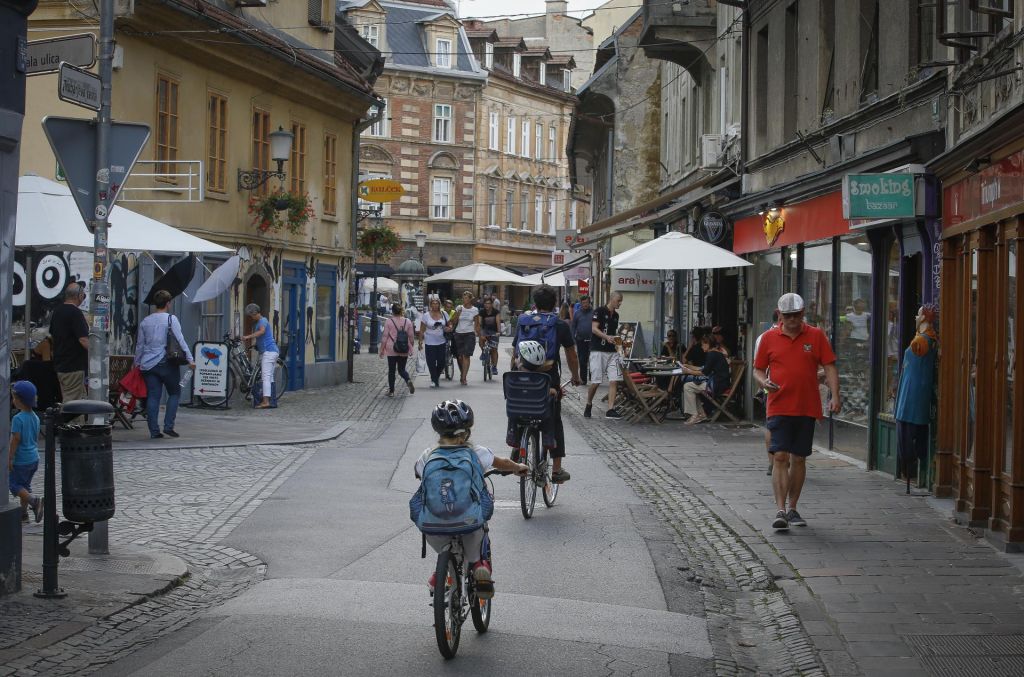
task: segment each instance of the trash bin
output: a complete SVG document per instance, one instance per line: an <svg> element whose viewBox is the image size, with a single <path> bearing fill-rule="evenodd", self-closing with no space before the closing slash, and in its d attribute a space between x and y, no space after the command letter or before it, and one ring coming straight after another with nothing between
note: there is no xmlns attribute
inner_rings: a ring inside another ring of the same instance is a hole
<svg viewBox="0 0 1024 677"><path fill-rule="evenodd" d="M57 433L60 447L63 515L70 522L89 523L107 520L115 514L115 501L112 444L112 426L108 424L92 424L88 425L67 425L59 427ZM66 403L62 409L63 413L79 415L108 414L113 411L108 403L88 400L79 400Z"/></svg>

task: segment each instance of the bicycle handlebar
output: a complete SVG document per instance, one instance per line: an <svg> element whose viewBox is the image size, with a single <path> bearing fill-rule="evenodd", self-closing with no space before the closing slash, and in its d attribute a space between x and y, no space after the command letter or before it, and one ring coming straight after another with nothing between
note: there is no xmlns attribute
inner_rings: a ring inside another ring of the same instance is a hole
<svg viewBox="0 0 1024 677"><path fill-rule="evenodd" d="M510 471L503 471L495 469L490 469L490 470L485 471L484 477L488 477L494 475L508 476L514 474Z"/></svg>

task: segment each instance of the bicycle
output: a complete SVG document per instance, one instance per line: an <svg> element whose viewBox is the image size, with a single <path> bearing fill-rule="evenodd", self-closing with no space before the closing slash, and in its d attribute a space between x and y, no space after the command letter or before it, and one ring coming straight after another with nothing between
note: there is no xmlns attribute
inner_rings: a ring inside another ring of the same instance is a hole
<svg viewBox="0 0 1024 677"><path fill-rule="evenodd" d="M522 427L517 448L513 452L512 460L523 463L530 469L525 476L520 478L520 497L521 511L525 519L532 518L536 501L537 491L540 487L545 506L551 508L556 502L560 485L551 481L551 470L547 451L541 443L541 430L545 422L552 414L550 390L551 379L548 374L537 372L519 372L505 372L504 383L507 416L517 420L518 425Z"/></svg>
<svg viewBox="0 0 1024 677"><path fill-rule="evenodd" d="M498 345L498 340L496 336L487 336L486 341L482 349L481 362L483 366L484 381L492 380L494 375L492 367L491 359L492 350L496 349Z"/></svg>
<svg viewBox="0 0 1024 677"><path fill-rule="evenodd" d="M446 350L444 371L445 379L450 382L454 376L454 354L453 339L450 333L446 338Z"/></svg>
<svg viewBox="0 0 1024 677"><path fill-rule="evenodd" d="M262 381L262 367L260 363L250 360L247 349L242 345L241 339L225 334L223 341L229 348L229 367L225 395L212 397L197 396L204 405L211 407L220 406L231 399L234 394L236 383L240 384L239 389L245 401L251 401L254 384ZM276 393L278 401L282 398L288 388L288 371L287 366L282 358L278 357L275 365L273 382L276 387Z"/></svg>
<svg viewBox="0 0 1024 677"><path fill-rule="evenodd" d="M475 577L465 558L462 536L451 536L450 541L438 552L435 570L435 588L432 594L435 636L440 652L445 659L452 659L456 655L461 637L461 628L467 617L471 616L475 628L480 635L488 631L491 616L492 600L477 598ZM481 548L481 557L493 565L488 525L483 526L484 533ZM493 484L489 477L494 474L505 475L510 473L491 469L485 472L489 491L493 499ZM424 535L422 554L426 557L426 539Z"/></svg>

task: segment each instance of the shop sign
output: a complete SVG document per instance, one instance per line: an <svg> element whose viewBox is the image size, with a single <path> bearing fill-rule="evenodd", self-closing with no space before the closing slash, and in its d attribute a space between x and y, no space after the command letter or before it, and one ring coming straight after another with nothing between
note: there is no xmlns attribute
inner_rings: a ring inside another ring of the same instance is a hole
<svg viewBox="0 0 1024 677"><path fill-rule="evenodd" d="M227 386L229 354L228 346L224 343L206 342L199 342L194 345L193 352L195 359L195 372L193 378L193 395L204 397L222 397L227 395Z"/></svg>
<svg viewBox="0 0 1024 677"><path fill-rule="evenodd" d="M873 220L903 218L913 218L915 214L915 175L908 173L878 173L876 174L850 174L845 176L843 182L843 214L845 219L866 219Z"/></svg>
<svg viewBox="0 0 1024 677"><path fill-rule="evenodd" d="M583 236L579 235L575 229L556 229L556 245L568 249L575 249L577 245L583 244L586 240Z"/></svg>
<svg viewBox="0 0 1024 677"><path fill-rule="evenodd" d="M391 179L377 178L363 181L358 184L358 188L359 198L368 202L379 202L379 203L396 201L405 195L405 191L401 183Z"/></svg>
<svg viewBox="0 0 1024 677"><path fill-rule="evenodd" d="M612 272L612 291L618 291L641 292L653 292L657 290L659 281L659 276L657 271L634 270L622 270L614 269Z"/></svg>
<svg viewBox="0 0 1024 677"><path fill-rule="evenodd" d="M581 295L588 294L590 293L589 286L589 281L585 279L580 279L578 282L578 293Z"/></svg>
<svg viewBox="0 0 1024 677"><path fill-rule="evenodd" d="M1019 151L968 177L945 188L943 198L943 228L949 228L969 220L1024 202L1024 151Z"/></svg>
<svg viewBox="0 0 1024 677"><path fill-rule="evenodd" d="M719 212L712 211L703 214L698 223L698 234L701 239L712 244L718 244L725 239L727 228L727 223L725 217Z"/></svg>
<svg viewBox="0 0 1024 677"><path fill-rule="evenodd" d="M551 266L557 266L564 265L568 259L571 253L567 251L556 250L552 251Z"/></svg>

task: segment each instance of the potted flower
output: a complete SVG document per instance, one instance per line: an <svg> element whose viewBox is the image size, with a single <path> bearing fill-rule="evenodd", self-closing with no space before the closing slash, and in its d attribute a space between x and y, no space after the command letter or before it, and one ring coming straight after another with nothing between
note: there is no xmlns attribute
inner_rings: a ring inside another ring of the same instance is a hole
<svg viewBox="0 0 1024 677"><path fill-rule="evenodd" d="M272 230L276 232L286 228L291 234L296 234L302 231L307 223L315 214L309 195L305 193L301 194L284 190L262 196L252 196L249 202L248 211L253 217L253 224L261 234Z"/></svg>
<svg viewBox="0 0 1024 677"><path fill-rule="evenodd" d="M390 227L384 224L364 229L360 232L357 247L362 255L376 259L381 258L387 259L402 246L398 236Z"/></svg>

